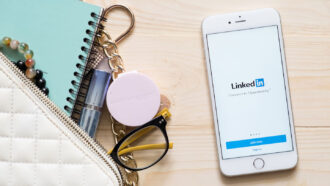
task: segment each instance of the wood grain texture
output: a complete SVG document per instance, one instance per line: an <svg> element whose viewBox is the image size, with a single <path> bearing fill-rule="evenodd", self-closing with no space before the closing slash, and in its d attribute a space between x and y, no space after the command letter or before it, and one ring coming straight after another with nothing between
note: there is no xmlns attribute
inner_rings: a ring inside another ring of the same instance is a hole
<svg viewBox="0 0 330 186"><path fill-rule="evenodd" d="M233 0L229 1L217 0L127 0L115 1L95 0L84 0L90 3L105 7L115 3L119 3L129 6L134 12L136 16L136 26L134 32L119 45L119 51L123 58L127 71L136 69L150 76L158 85L162 93L168 96L172 104L171 111L173 115L168 127L169 139L174 142L174 147L162 161L154 167L140 173L140 185L179 185L188 185L192 186L207 185L279 185L330 185L330 60L330 1L324 0L255 0L245 1ZM272 7L278 10L281 16L293 108L297 137L299 156L298 166L294 170L232 178L227 178L221 175L218 164L214 131L204 55L201 32L201 22L206 16L222 13L257 9L266 7ZM109 121L109 116L105 108L97 135L98 140L107 148L111 148L113 144ZM114 35L124 29L129 20L121 14L112 14L107 28Z"/></svg>

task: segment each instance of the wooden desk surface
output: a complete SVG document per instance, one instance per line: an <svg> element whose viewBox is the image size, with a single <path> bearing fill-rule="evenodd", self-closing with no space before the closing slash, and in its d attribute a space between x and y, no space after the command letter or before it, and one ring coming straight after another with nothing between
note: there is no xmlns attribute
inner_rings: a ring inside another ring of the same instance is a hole
<svg viewBox="0 0 330 186"><path fill-rule="evenodd" d="M267 184L274 185L330 185L330 20L330 1L324 0L253 0L245 1L233 0L229 1L217 0L120 0L84 0L103 7L116 3L121 3L130 7L136 15L136 26L134 32L120 44L119 49L128 70L136 69L149 75L158 85L162 93L168 96L172 104L171 110L173 116L167 128L170 140L174 142L174 147L159 164L145 171L139 172L141 185L175 186L228 185L263 185ZM227 178L221 175L218 164L214 129L203 48L201 30L201 22L204 17L215 14L257 9L266 7L273 7L279 11L282 19L283 32L295 123L299 156L298 166L294 170L232 178ZM105 147L112 148L112 141L108 114L105 109L97 137ZM111 31L117 32L127 24L127 19L115 13L110 20Z"/></svg>

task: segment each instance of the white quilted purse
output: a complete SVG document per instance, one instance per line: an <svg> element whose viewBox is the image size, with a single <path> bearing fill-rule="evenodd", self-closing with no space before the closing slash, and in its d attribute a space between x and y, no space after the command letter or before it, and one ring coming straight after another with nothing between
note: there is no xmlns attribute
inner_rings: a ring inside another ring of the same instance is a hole
<svg viewBox="0 0 330 186"><path fill-rule="evenodd" d="M24 75L6 58L0 52L0 186L23 186L27 185L46 186L58 185L65 186L116 186L123 185L121 175L114 161L108 157L102 147L97 144L87 135L68 117L34 86L31 81L26 79Z"/></svg>

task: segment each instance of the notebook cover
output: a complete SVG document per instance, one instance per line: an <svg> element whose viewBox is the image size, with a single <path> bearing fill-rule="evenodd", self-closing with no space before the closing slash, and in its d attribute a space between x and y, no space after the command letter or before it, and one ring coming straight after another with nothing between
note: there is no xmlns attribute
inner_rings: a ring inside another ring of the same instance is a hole
<svg viewBox="0 0 330 186"><path fill-rule="evenodd" d="M74 80L79 82L79 78L75 77L74 73L77 69L76 64L79 63L83 64L86 63L78 58L79 55L87 56L88 54L82 51L80 47L84 46L90 48L83 40L85 38L93 39L91 35L86 34L87 29L94 31L95 28L87 24L90 21L99 21L91 17L92 11L99 15L102 8L78 1L56 0L58 1L48 0L1 0L0 5L1 9L0 14L0 38L7 36L17 40L28 44L30 48L34 53L34 58L36 62L35 69L43 70L45 79L47 83L46 86L50 89L49 98L59 106L63 111L65 105L69 105L66 99L68 96L75 100L75 95L69 94L69 89L73 87L70 81ZM13 59L9 53L9 59Z"/></svg>

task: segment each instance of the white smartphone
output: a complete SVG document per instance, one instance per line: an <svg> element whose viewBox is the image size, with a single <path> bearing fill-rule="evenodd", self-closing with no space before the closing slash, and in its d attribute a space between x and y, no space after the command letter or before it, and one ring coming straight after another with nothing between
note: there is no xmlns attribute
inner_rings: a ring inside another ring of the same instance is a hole
<svg viewBox="0 0 330 186"><path fill-rule="evenodd" d="M210 91L212 102L220 166L223 175L231 176L289 169L295 167L298 159L291 105L284 50L280 20L280 17L276 10L270 8L259 10L212 16L205 19L202 25L203 35L209 80Z"/></svg>

